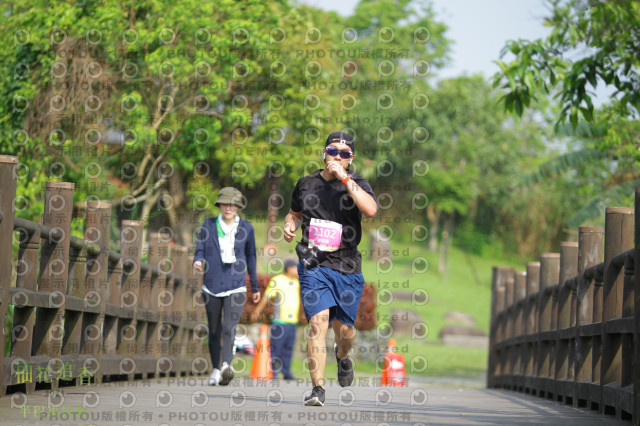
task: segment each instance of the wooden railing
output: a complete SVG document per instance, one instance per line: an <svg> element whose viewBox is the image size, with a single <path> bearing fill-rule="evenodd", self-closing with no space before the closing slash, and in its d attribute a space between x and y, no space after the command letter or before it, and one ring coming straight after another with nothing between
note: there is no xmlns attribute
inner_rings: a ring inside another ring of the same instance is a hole
<svg viewBox="0 0 640 426"><path fill-rule="evenodd" d="M580 227L578 242L561 243L560 253L543 253L539 262L527 263L525 272L506 267L493 268L491 323L488 386L519 391L612 415L640 424L640 277L633 265L640 265L640 250L634 249L640 240L640 221L631 208L606 208L605 228ZM635 193L635 209L640 208L640 188Z"/></svg>
<svg viewBox="0 0 640 426"><path fill-rule="evenodd" d="M209 356L205 340L207 334L206 317L198 279L193 272L187 247L171 246L169 234L149 233L148 263L142 263L143 222L122 220L120 240L121 254L110 250L111 204L99 201L87 201L85 240L71 236L71 227L74 184L64 182L49 182L46 186L43 225L14 217L18 158L0 155L0 318L3 334L0 344L0 396L12 391L32 392L37 384L54 389L61 384L80 385L108 380L144 378L166 375L206 374L209 369ZM12 242L15 235L19 235L19 251L16 260L12 255ZM6 334L11 336L10 348L5 347ZM12 328L7 327L7 319L12 319ZM11 280L14 272L16 276L14 287Z"/></svg>

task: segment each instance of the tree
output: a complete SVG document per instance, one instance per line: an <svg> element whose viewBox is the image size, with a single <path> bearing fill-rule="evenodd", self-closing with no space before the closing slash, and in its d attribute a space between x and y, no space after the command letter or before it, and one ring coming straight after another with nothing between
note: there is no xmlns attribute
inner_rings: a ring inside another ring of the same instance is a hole
<svg viewBox="0 0 640 426"><path fill-rule="evenodd" d="M396 234L396 238L412 234L384 225L386 219L399 217L417 226L424 226L426 205L422 198L416 209L408 209L416 192L422 190L415 183L414 170L424 171L426 164L417 154L419 145L428 143L429 135L426 113L430 107L429 100L433 89L431 70L446 63L451 41L446 36L446 25L438 19L427 1L364 0L359 3L352 16L346 19L334 15L326 22L322 14L314 20L328 36L338 41L332 63L327 66L338 71L334 89L323 92L336 99L336 105L329 115L324 111L310 115L312 119L327 120L338 130L348 131L356 138L356 157L352 169L369 180L375 192L381 197L379 214L370 221L375 224L380 223L379 231ZM432 234L437 237L438 233L434 226Z"/></svg>
<svg viewBox="0 0 640 426"><path fill-rule="evenodd" d="M15 35L1 42L0 64L7 70L0 83L0 125L2 153L20 155L24 177L19 186L26 208L32 208L27 217L35 218L41 212L40 187L44 181L57 179L76 182L75 203L80 210L88 196L112 200L120 209L120 218L137 218L147 223L156 216L156 228L165 223L176 232L175 239L183 244L191 242L193 226L201 213L208 211L219 187L226 185L254 186L276 168L300 166L287 152L303 143L295 123L303 122L299 103L308 91L297 86L296 76L285 71L302 67L302 60L293 56L279 63L276 59L298 41L306 22L286 1L205 2L183 1L179 7L166 7L163 2L151 1L58 2L37 8L13 0L3 4L2 33Z"/></svg>
<svg viewBox="0 0 640 426"><path fill-rule="evenodd" d="M177 243L189 244L202 217L216 212L212 205L221 186L240 186L250 202L248 212L268 211L269 223L275 223L279 209L288 207L287 193L279 188L291 188L298 178L322 166L323 136L336 129L356 135L355 171L368 178L381 198L381 216L406 218L414 228L429 223L431 242L435 244L443 224L449 237L455 225L463 224L488 234L513 214L499 209L508 196L507 185L523 167L518 155L537 156L538 137L530 124L511 123L495 106L494 94L478 77L450 80L433 87L430 69L446 63L449 46L445 25L437 20L427 1L363 0L349 19L304 5L293 9L286 0L198 2L187 0L172 9L157 1L54 2L35 9L14 0L3 3L1 31L14 36L0 40L0 64L9 71L0 76L0 150L21 157L18 207L20 216L36 220L42 209L42 185L47 179L76 182L75 200L78 211L89 197L111 200L119 209L117 219L141 219L150 229L172 229ZM399 236L412 234L411 229L385 227ZM83 229L81 219L73 223L77 233Z"/></svg>
<svg viewBox="0 0 640 426"><path fill-rule="evenodd" d="M550 0L551 16L544 21L552 30L547 39L530 41L525 40L511 41L504 47L503 54L511 53L516 57L508 63L498 61L501 71L494 78L494 84L504 91L503 101L506 109L520 116L526 108L537 109L536 101L547 95L554 95L558 100L558 110L555 114L556 130L559 136L570 136L582 141L580 148L544 165L538 173L538 177L551 174L556 175L568 170L576 171L579 166L600 164L605 158L608 171L602 179L593 178L600 183L597 193L573 217L571 224L576 225L601 213L604 201L627 204L630 188L640 183L638 140L640 136L640 90L640 78L638 71L640 64L640 3L632 0L611 1L593 0ZM593 90L600 85L605 85L615 90L610 101L599 108L595 108L593 102Z"/></svg>
<svg viewBox="0 0 640 426"><path fill-rule="evenodd" d="M428 143L421 145L417 157L425 159L429 165L429 173L415 178L418 187L429 195L428 217L433 231L443 224L439 271L444 274L447 269L448 252L456 223L467 221L472 224L479 213L478 208L483 199L489 199L511 170L510 165L519 162L518 154L537 144L535 137L528 140L508 125L508 120L496 103L496 94L480 75L443 80L431 94L430 106L425 115L425 122L429 124L430 137ZM503 176L503 180L499 181L498 176ZM485 209L490 208L485 201Z"/></svg>
<svg viewBox="0 0 640 426"><path fill-rule="evenodd" d="M615 87L614 102L617 113L622 117L638 118L640 102L638 67L640 63L640 34L637 29L640 25L640 4L632 0L623 0L614 2L599 0L548 0L552 15L545 20L545 25L551 27L551 33L546 39L530 41L522 40L508 42L502 53L510 52L516 56L510 63L498 62L502 72L495 79L496 84L503 83L502 87L506 92L504 99L506 108L521 115L524 108L529 107L539 92L552 93L557 89L561 110L558 118L561 123L568 118L575 129L580 116L592 123L594 109L591 90L595 89L600 82ZM571 60L570 56L581 54L581 59Z"/></svg>

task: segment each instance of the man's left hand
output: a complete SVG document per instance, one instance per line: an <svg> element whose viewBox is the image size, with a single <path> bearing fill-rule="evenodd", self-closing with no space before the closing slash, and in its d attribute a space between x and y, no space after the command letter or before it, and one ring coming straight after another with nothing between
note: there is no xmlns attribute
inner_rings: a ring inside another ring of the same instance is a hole
<svg viewBox="0 0 640 426"><path fill-rule="evenodd" d="M253 293L252 298L253 303L258 303L260 300L261 296L259 292L255 293Z"/></svg>

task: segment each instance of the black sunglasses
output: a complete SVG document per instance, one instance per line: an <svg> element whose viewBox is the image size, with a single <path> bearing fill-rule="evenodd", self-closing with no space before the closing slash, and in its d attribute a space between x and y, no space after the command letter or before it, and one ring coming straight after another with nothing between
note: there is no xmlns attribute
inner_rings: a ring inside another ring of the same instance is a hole
<svg viewBox="0 0 640 426"><path fill-rule="evenodd" d="M353 154L352 152L348 150L342 151L334 147L330 147L326 148L326 153L331 156L335 157L339 155L342 159L347 159L351 158Z"/></svg>

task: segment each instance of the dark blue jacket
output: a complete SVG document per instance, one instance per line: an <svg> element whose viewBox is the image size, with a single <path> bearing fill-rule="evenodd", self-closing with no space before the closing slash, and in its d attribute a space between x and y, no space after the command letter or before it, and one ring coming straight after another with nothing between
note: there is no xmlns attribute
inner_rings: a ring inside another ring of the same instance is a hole
<svg viewBox="0 0 640 426"><path fill-rule="evenodd" d="M247 221L240 218L236 235L234 248L236 260L235 264L225 264L221 261L219 240L217 234L216 217L212 217L205 220L201 228L196 247L194 261L204 260L207 265L202 265L205 269L203 285L214 294L246 286L246 274L248 270L251 284L252 292L258 292L258 284L256 268L256 250L253 226Z"/></svg>

